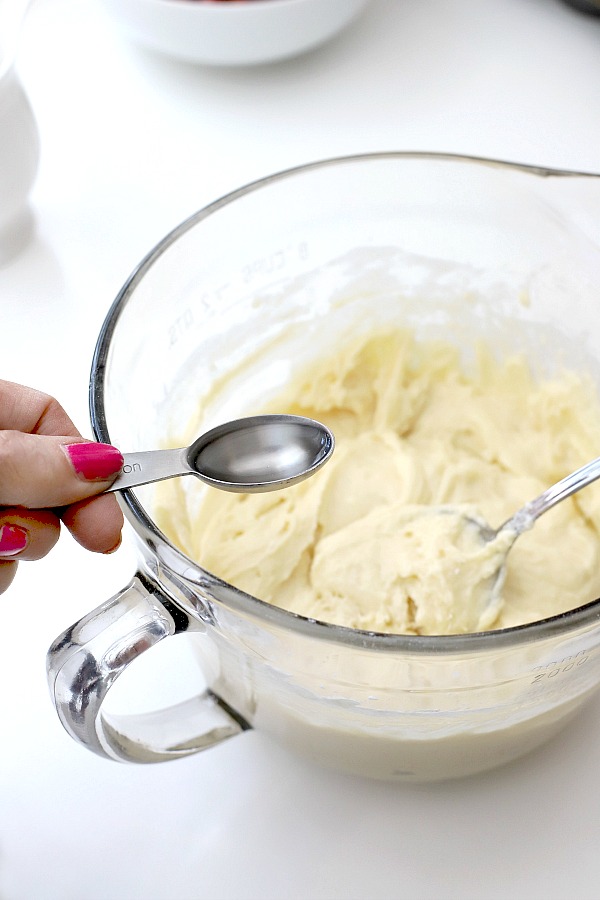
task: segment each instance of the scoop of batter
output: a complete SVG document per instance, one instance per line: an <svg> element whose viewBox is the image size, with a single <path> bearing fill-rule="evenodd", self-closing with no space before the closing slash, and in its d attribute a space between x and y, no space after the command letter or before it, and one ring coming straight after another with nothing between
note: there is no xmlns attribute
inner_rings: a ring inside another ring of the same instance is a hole
<svg viewBox="0 0 600 900"><path fill-rule="evenodd" d="M476 528L468 522L478 514L472 508L441 508L393 503L376 509L363 518L323 538L317 545L311 567L310 580L321 618L338 623L353 621L355 627L371 631L397 631L425 634L458 633L487 630L497 619L501 606L500 596L494 589L504 558L504 551L510 540L508 534L486 544Z"/></svg>

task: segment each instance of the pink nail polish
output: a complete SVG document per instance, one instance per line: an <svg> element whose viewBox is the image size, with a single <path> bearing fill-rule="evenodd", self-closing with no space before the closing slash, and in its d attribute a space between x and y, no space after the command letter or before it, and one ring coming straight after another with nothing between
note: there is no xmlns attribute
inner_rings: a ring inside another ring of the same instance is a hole
<svg viewBox="0 0 600 900"><path fill-rule="evenodd" d="M0 558L7 558L15 556L25 549L28 543L28 534L25 529L15 525L5 525L0 528Z"/></svg>
<svg viewBox="0 0 600 900"><path fill-rule="evenodd" d="M62 445L78 476L84 480L91 481L102 481L107 480L118 473L123 465L123 457L118 449L108 444L89 442Z"/></svg>

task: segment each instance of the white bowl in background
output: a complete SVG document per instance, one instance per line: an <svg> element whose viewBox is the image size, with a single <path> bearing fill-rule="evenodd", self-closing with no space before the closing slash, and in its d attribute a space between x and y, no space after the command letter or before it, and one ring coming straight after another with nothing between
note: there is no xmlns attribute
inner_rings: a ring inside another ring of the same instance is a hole
<svg viewBox="0 0 600 900"><path fill-rule="evenodd" d="M352 21L367 4L369 0L101 0L132 41L186 62L214 65L245 65L272 62L302 53L330 39Z"/></svg>

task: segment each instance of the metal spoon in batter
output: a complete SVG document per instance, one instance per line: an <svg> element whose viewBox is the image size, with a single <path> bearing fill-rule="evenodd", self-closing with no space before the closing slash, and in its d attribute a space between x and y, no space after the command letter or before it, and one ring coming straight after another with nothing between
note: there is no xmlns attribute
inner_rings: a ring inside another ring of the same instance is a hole
<svg viewBox="0 0 600 900"><path fill-rule="evenodd" d="M504 539L503 552L497 574L492 581L490 592L490 602L496 602L505 577L506 556L516 540L522 533L532 528L536 520L543 514L560 502L600 478L600 457L581 467L545 490L537 497L525 504L496 530L481 521L465 516L465 520L469 527L478 529L483 542L491 542L501 537Z"/></svg>
<svg viewBox="0 0 600 900"><path fill-rule="evenodd" d="M125 454L121 472L108 490L112 492L182 475L193 474L209 485L226 491L244 493L264 492L284 488L311 476L330 458L334 448L334 437L326 427L314 420L297 416L278 414L244 418L220 425L204 434L187 448L146 451Z"/></svg>

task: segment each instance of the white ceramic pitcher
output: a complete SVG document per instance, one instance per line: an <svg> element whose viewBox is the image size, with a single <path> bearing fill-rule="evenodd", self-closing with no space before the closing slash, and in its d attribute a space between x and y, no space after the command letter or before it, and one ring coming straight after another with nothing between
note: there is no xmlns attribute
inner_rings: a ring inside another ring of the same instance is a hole
<svg viewBox="0 0 600 900"><path fill-rule="evenodd" d="M31 106L17 74L15 63L18 41L22 22L31 0L0 0L0 264L12 256L22 244L29 225L28 198L37 171L39 159L39 134Z"/></svg>

